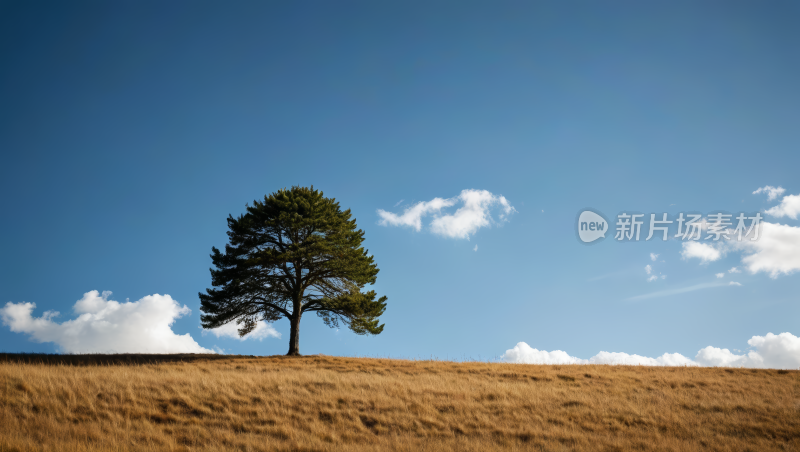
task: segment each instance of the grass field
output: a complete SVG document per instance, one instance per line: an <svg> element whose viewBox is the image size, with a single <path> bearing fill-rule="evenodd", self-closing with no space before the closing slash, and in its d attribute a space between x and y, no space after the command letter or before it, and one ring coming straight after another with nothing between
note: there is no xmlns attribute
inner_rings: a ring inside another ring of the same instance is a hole
<svg viewBox="0 0 800 452"><path fill-rule="evenodd" d="M552 366L324 357L268 357L100 355L0 355L0 451L168 450L173 451L235 450L240 451L451 451L534 450L553 451L634 450L715 451L800 450L800 371L564 365Z"/></svg>

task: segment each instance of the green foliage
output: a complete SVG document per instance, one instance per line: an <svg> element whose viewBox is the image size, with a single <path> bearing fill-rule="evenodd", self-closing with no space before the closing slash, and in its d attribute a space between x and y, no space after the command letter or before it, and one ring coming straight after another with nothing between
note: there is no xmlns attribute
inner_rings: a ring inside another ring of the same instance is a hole
<svg viewBox="0 0 800 452"><path fill-rule="evenodd" d="M200 294L203 328L215 328L235 320L239 326L239 334L243 336L253 330L260 319L272 322L284 317L292 320L292 340L296 339L295 330L303 312L316 312L329 327L337 327L342 323L358 334L379 334L384 326L377 323L386 306L386 296L376 299L375 291L361 292L366 284L374 284L379 270L367 250L362 247L364 232L358 229L349 209L342 211L335 199L324 197L321 191L303 187L293 187L289 190L282 189L247 207L247 212L237 218L228 217L229 241L224 253L212 247L212 289Z"/></svg>

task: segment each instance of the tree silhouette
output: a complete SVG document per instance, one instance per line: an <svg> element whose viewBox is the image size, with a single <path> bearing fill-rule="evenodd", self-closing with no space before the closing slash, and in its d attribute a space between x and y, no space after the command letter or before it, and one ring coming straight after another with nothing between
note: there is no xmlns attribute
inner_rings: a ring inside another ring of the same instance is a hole
<svg viewBox="0 0 800 452"><path fill-rule="evenodd" d="M241 337L252 331L260 320L273 322L284 317L290 320L291 329L288 355L299 355L299 325L304 312L315 312L331 328L344 324L357 334L380 334L385 326L377 321L386 308L386 295L376 300L376 291L362 292L365 284L374 284L379 270L368 253L361 245L364 239L364 232L358 229L349 209L342 211L334 198L327 198L312 186L283 189L264 197L263 202L255 201L239 218L227 217L229 242L224 253L213 247L211 257L215 268L211 269L213 287L200 294L203 327L209 329L235 321L240 327L238 331Z"/></svg>

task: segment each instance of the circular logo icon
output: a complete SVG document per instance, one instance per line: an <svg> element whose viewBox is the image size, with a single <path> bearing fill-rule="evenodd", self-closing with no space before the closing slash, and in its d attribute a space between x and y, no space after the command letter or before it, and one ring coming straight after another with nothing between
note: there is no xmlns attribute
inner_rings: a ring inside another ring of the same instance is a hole
<svg viewBox="0 0 800 452"><path fill-rule="evenodd" d="M584 243L591 243L603 238L605 238L609 228L609 224L603 216L597 212L589 209L585 209L579 213L577 220L577 234L580 241Z"/></svg>

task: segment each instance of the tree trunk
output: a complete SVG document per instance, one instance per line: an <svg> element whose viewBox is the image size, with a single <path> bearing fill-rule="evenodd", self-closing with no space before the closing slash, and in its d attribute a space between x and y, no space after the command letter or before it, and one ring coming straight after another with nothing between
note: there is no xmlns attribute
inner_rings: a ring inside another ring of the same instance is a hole
<svg viewBox="0 0 800 452"><path fill-rule="evenodd" d="M300 356L299 349L299 331L301 315L301 312L295 312L290 320L291 326L290 333L290 337L289 350L286 356Z"/></svg>

